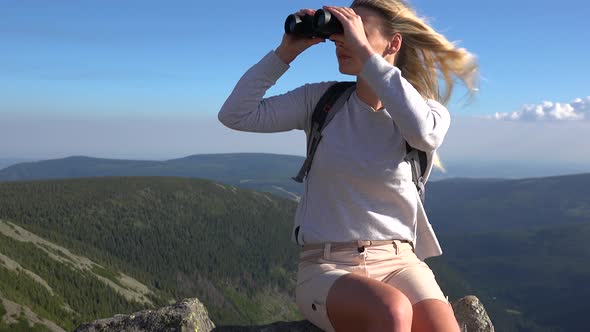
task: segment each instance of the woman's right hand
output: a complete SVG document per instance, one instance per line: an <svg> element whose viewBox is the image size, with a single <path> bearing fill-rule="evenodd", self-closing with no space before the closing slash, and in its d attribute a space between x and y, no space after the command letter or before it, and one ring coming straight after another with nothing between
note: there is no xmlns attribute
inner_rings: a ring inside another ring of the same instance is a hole
<svg viewBox="0 0 590 332"><path fill-rule="evenodd" d="M325 38L310 38L298 36L291 35L284 33L280 46L274 51L284 63L289 64L300 54L308 48L318 43L325 42ZM315 10L309 9L302 9L296 14L300 16L309 15L313 16L315 14Z"/></svg>

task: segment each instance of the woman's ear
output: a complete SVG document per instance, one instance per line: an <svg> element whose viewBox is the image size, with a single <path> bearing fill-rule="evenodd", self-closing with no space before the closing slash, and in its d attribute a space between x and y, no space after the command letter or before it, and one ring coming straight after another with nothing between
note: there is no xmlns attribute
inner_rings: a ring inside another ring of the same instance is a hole
<svg viewBox="0 0 590 332"><path fill-rule="evenodd" d="M393 37L391 38L387 48L385 51L385 55L391 55L395 54L401 49L402 41L402 35L399 33L395 33Z"/></svg>

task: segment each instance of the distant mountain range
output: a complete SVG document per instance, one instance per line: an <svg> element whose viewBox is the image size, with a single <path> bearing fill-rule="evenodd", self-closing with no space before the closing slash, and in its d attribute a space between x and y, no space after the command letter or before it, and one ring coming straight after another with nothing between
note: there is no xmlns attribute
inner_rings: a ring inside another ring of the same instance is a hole
<svg viewBox="0 0 590 332"><path fill-rule="evenodd" d="M28 162L33 160L30 159L22 159L4 158L0 158L0 170L1 170L12 165L24 162Z"/></svg>
<svg viewBox="0 0 590 332"><path fill-rule="evenodd" d="M443 179L456 178L492 178L513 179L556 176L585 173L590 173L590 165L581 163L578 164L555 161L547 161L543 162L533 161L529 162L517 161L488 161L480 160L458 161L445 161L443 155L443 162L446 172L444 173L435 169L430 179L434 181Z"/></svg>
<svg viewBox="0 0 590 332"><path fill-rule="evenodd" d="M292 180L291 177L295 176L304 161L303 157L284 155L247 153L241 154L209 154L188 156L184 158L160 161L124 160L95 158L80 156L76 156L60 159L32 162L19 163L0 170L0 181L10 181L111 176L171 176L208 179L224 183L276 194L285 197L296 199L302 191L302 185Z"/></svg>
<svg viewBox="0 0 590 332"><path fill-rule="evenodd" d="M268 192L291 199L297 200L303 189L302 185L292 180L304 161L304 157L288 155L257 153L234 153L232 154L203 154L162 161L106 159L81 156L74 156L61 159L21 162L0 159L0 181L9 181L112 176L172 176L208 179L245 188ZM527 164L510 162L500 163L491 163L474 161L469 163L450 163L446 165L446 174L435 168L430 178L430 183L441 180L457 178L471 178L476 179L487 178L506 179L544 177L548 174L561 175L590 172L590 167L581 165L541 164L535 163ZM3 169L3 165L9 165Z"/></svg>
<svg viewBox="0 0 590 332"><path fill-rule="evenodd" d="M590 165L583 163L568 163L557 161L533 162L511 161L499 161L467 160L461 161L453 160L449 161L445 159L443 154L442 159L445 168L445 172L434 169L430 179L434 181L438 180L458 177L481 178L497 178L514 179L523 178L555 176L590 172ZM294 160L296 165L300 165L303 161L303 157L290 155L272 154L264 153L227 153L225 154L209 154L193 155L181 158L166 160L151 160L156 163L166 163L169 161L186 161L192 159L194 163L200 160L206 161L211 158L219 157L218 160L223 160L223 158L233 155L239 158L243 158L249 155L256 159L255 163L259 161L266 164L269 160L277 159ZM44 162L43 161L67 159L73 157L63 158L44 159L36 158L0 158L0 170L16 164ZM82 158L94 159L98 162L113 161L121 159L103 158L95 158L87 156ZM148 161L145 159L140 160L126 160L135 162ZM289 172L288 179L292 176ZM292 166L297 168L300 166Z"/></svg>

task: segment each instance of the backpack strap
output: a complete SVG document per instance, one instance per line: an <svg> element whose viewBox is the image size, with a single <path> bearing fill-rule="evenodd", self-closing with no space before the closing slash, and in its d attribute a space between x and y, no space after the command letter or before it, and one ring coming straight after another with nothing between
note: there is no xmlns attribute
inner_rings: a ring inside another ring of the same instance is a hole
<svg viewBox="0 0 590 332"><path fill-rule="evenodd" d="M303 164L296 177L292 178L297 182L302 183L304 179L307 175L310 169L313 158L318 145L321 140L323 130L342 107L354 90L356 82L338 82L329 87L328 89L320 99L317 104L312 115L311 127L307 143L307 156Z"/></svg>
<svg viewBox="0 0 590 332"><path fill-rule="evenodd" d="M425 152L411 147L406 141L406 149L407 153L404 160L410 163L412 170L412 179L415 184L421 200L424 204L425 196L425 185L424 176L426 171L427 165L427 156Z"/></svg>

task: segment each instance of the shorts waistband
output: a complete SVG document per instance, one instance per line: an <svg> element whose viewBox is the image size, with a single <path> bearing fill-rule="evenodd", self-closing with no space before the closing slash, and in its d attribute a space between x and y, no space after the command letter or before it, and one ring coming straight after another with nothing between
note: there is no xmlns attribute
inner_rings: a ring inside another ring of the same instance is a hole
<svg viewBox="0 0 590 332"><path fill-rule="evenodd" d="M359 253L364 252L366 247L386 245L393 245L396 254L403 250L403 246L410 246L413 250L413 245L412 241L404 240L356 240L358 241L346 242L341 242L325 243L304 245L300 255L300 260L308 261L312 261L321 257L329 260L330 253L334 252L343 251L354 249L357 249ZM308 252L308 251L321 250L318 252Z"/></svg>
<svg viewBox="0 0 590 332"><path fill-rule="evenodd" d="M367 247L385 245L390 244L399 245L405 243L411 244L412 242L408 240L356 240L358 241L346 242L335 242L327 243L311 244L307 244L303 246L303 250L325 249L327 247L331 248L332 251L338 249L360 248Z"/></svg>

